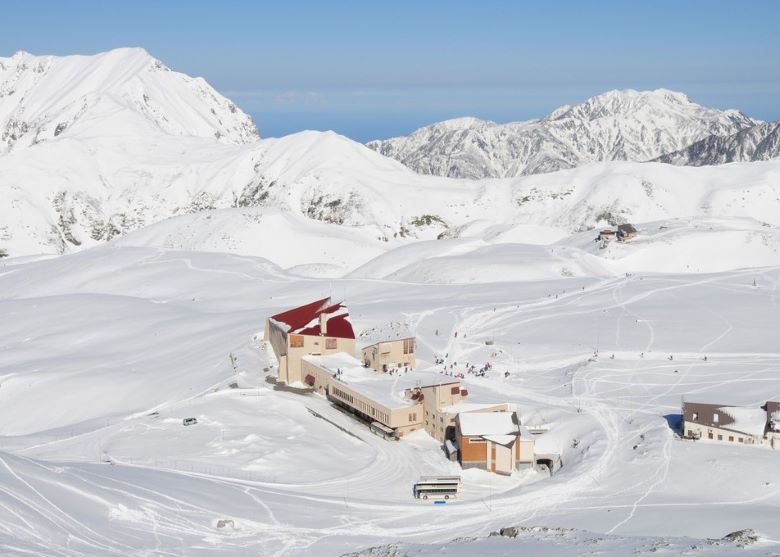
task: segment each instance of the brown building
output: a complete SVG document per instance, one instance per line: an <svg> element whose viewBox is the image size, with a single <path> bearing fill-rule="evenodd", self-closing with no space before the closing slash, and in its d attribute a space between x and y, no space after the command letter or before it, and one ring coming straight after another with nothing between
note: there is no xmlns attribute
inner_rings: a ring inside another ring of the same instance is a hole
<svg viewBox="0 0 780 557"><path fill-rule="evenodd" d="M776 401L768 401L764 408L767 414L766 437L767 441L773 449L780 449L780 402Z"/></svg>
<svg viewBox="0 0 780 557"><path fill-rule="evenodd" d="M484 413L470 412L458 414L456 421L456 439L459 450L459 459L463 468L479 468L502 474L509 475L516 469L533 467L535 460L533 436L521 425L516 412L490 412Z"/></svg>
<svg viewBox="0 0 780 557"><path fill-rule="evenodd" d="M631 224L620 224L617 229L617 236L619 241L626 242L631 240L638 235L638 230Z"/></svg>
<svg viewBox="0 0 780 557"><path fill-rule="evenodd" d="M343 352L355 354L355 336L346 306L339 304L332 304L329 297L272 316L267 319L263 338L270 343L278 362L278 380L288 384L300 383L304 380L301 371L301 359L307 355L322 355Z"/></svg>
<svg viewBox="0 0 780 557"><path fill-rule="evenodd" d="M599 233L597 240L602 242L614 240L616 234L614 230L610 229L602 229Z"/></svg>
<svg viewBox="0 0 780 557"><path fill-rule="evenodd" d="M416 341L414 337L382 341L363 348L361 352L365 366L378 371L388 371L389 369L406 367L412 369L416 367Z"/></svg>
<svg viewBox="0 0 780 557"><path fill-rule="evenodd" d="M763 409L693 402L684 402L682 408L682 431L685 438L748 444L762 444L767 424L767 413Z"/></svg>

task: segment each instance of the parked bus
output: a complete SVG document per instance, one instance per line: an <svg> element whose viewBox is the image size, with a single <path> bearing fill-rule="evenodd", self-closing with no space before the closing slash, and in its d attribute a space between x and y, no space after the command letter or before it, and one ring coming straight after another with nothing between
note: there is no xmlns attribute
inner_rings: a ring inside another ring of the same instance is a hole
<svg viewBox="0 0 780 557"><path fill-rule="evenodd" d="M462 484L460 476L423 476L415 483L413 491L415 498L420 499L447 500L456 498L460 491Z"/></svg>

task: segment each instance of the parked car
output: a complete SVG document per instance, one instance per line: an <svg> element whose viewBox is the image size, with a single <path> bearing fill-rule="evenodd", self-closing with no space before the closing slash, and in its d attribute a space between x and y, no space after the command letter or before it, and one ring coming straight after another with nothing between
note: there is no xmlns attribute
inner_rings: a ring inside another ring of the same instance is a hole
<svg viewBox="0 0 780 557"><path fill-rule="evenodd" d="M197 418L191 417L183 419L183 425L185 426L194 425L198 423Z"/></svg>

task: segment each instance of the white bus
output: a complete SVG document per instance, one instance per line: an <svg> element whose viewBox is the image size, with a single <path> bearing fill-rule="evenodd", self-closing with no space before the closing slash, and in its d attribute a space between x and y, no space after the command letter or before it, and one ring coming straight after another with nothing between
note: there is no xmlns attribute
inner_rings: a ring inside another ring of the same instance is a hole
<svg viewBox="0 0 780 557"><path fill-rule="evenodd" d="M459 494L462 484L460 476L422 476L415 484L413 489L414 497L418 499L447 500L456 498Z"/></svg>

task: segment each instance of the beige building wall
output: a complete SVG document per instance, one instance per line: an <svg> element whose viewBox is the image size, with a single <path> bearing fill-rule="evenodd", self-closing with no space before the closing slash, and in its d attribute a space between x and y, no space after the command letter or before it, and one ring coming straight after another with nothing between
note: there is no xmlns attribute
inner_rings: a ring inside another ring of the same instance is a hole
<svg viewBox="0 0 780 557"><path fill-rule="evenodd" d="M354 339L338 338L325 335L320 336L289 334L283 329L269 319L266 323L264 334L264 339L270 343L278 362L278 370L277 379L287 384L302 382L305 376L301 371L301 364L303 356L310 355L326 355L341 352L345 352L351 355L355 353L356 345Z"/></svg>
<svg viewBox="0 0 780 557"><path fill-rule="evenodd" d="M308 355L328 355L343 352L351 355L355 355L355 340L323 336L319 336L288 334L287 359L286 365L287 369L287 383L303 382L305 375L301 372L302 358Z"/></svg>
<svg viewBox="0 0 780 557"><path fill-rule="evenodd" d="M533 437L521 436L517 447L516 464L520 464L524 466L533 466L535 463L535 445Z"/></svg>
<svg viewBox="0 0 780 557"><path fill-rule="evenodd" d="M416 367L416 341L414 337L410 338L384 341L369 346L362 349L362 361L376 371L388 371L391 369L406 366L412 368Z"/></svg>
<svg viewBox="0 0 780 557"><path fill-rule="evenodd" d="M424 418L425 430L435 439L442 443L446 440L447 428L454 425L454 416L442 411L444 407L456 404L463 400L463 395L459 380L438 385L434 385L420 388L423 395Z"/></svg>
<svg viewBox="0 0 780 557"><path fill-rule="evenodd" d="M455 422L458 412L449 412L444 409L450 406L457 405L465 400L467 391L461 387L459 381L453 381L435 385L421 387L420 390L424 396L423 400L424 414L423 421L426 432L435 439L442 443L447 439L448 428L452 427L454 432ZM481 412L505 411L509 409L508 404L504 403L475 410Z"/></svg>
<svg viewBox="0 0 780 557"><path fill-rule="evenodd" d="M730 443L761 444L763 439L743 433L740 433L721 428L713 427L698 423L687 421L683 421L683 429L684 437L692 438L699 434L701 440L716 441Z"/></svg>
<svg viewBox="0 0 780 557"><path fill-rule="evenodd" d="M386 426L396 430L401 435L421 428L423 412L421 404L391 408L378 403L352 389L347 385L332 377L332 375L318 366L301 359L301 373L304 378L310 374L314 379L313 389L323 396L328 396L358 411L371 419L379 422Z"/></svg>

